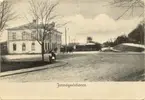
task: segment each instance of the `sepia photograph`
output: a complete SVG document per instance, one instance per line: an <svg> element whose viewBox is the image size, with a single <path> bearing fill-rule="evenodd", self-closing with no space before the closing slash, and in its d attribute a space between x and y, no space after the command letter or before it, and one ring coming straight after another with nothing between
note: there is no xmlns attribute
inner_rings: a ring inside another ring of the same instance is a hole
<svg viewBox="0 0 145 100"><path fill-rule="evenodd" d="M31 82L131 82L129 81L140 82L145 81L145 46L144 44L145 40L144 29L145 21L144 14L145 0L0 0L0 82L16 82L20 83ZM57 83L59 87L65 85L63 84Z"/></svg>

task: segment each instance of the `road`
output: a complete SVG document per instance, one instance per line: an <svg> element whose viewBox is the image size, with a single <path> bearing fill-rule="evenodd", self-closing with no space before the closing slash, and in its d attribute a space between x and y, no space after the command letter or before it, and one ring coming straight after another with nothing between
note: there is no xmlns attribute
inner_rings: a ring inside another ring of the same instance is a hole
<svg viewBox="0 0 145 100"><path fill-rule="evenodd" d="M144 65L144 55L142 54L136 54L118 53L94 53L90 54L86 54L82 55L77 54L77 56L69 57L67 57L63 59L59 59L60 61L64 61L68 63L64 66L62 66L54 68L38 71L31 72L20 74L3 77L0 78L0 81L5 82L51 82L88 82L107 81L138 81L143 80L143 75L145 63ZM72 55L74 54L69 54Z"/></svg>

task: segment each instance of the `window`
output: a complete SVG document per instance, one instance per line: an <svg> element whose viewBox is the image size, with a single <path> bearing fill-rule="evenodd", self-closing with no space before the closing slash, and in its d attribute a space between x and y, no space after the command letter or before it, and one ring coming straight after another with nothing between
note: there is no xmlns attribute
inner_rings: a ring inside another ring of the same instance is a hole
<svg viewBox="0 0 145 100"><path fill-rule="evenodd" d="M24 42L22 45L22 51L26 51L26 46Z"/></svg>
<svg viewBox="0 0 145 100"><path fill-rule="evenodd" d="M13 51L16 51L16 44L14 42L13 47Z"/></svg>
<svg viewBox="0 0 145 100"><path fill-rule="evenodd" d="M45 50L47 51L48 50L47 45L47 43L45 43Z"/></svg>
<svg viewBox="0 0 145 100"><path fill-rule="evenodd" d="M25 40L27 39L27 35L26 32L23 32L22 35L22 39Z"/></svg>
<svg viewBox="0 0 145 100"><path fill-rule="evenodd" d="M48 42L47 46L48 44L48 50L50 50L50 47Z"/></svg>
<svg viewBox="0 0 145 100"><path fill-rule="evenodd" d="M59 41L61 41L61 36L59 36Z"/></svg>
<svg viewBox="0 0 145 100"><path fill-rule="evenodd" d="M31 48L32 51L35 51L35 43L32 43Z"/></svg>
<svg viewBox="0 0 145 100"><path fill-rule="evenodd" d="M13 38L12 37L12 33L10 32L8 32L8 40L12 40Z"/></svg>
<svg viewBox="0 0 145 100"><path fill-rule="evenodd" d="M58 34L57 39L60 43L61 39L61 36L59 35Z"/></svg>
<svg viewBox="0 0 145 100"><path fill-rule="evenodd" d="M12 39L15 40L16 40L16 33L14 33L16 32L12 33Z"/></svg>
<svg viewBox="0 0 145 100"><path fill-rule="evenodd" d="M32 31L31 35L31 39L34 40L36 37L36 31Z"/></svg>
<svg viewBox="0 0 145 100"><path fill-rule="evenodd" d="M34 40L36 38L34 33L31 33L31 39Z"/></svg>
<svg viewBox="0 0 145 100"><path fill-rule="evenodd" d="M55 38L56 42L58 40L57 37L58 37L56 33Z"/></svg>
<svg viewBox="0 0 145 100"><path fill-rule="evenodd" d="M52 49L56 48L55 47L55 43L52 43Z"/></svg>

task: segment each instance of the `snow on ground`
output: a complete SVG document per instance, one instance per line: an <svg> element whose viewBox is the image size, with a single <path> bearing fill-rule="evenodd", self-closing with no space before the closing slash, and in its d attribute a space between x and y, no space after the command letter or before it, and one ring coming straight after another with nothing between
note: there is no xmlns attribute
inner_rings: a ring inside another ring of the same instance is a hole
<svg viewBox="0 0 145 100"><path fill-rule="evenodd" d="M25 60L23 59L27 60L40 59L41 59L42 55L41 57L41 54L37 54L33 55L23 54L25 55L7 55L3 56L3 59L6 59L7 61L11 60L9 61L14 60ZM45 54L45 57L47 57L51 54Z"/></svg>
<svg viewBox="0 0 145 100"><path fill-rule="evenodd" d="M135 47L144 48L145 50L145 46L140 44L128 43L122 43L122 45L130 46Z"/></svg>
<svg viewBox="0 0 145 100"><path fill-rule="evenodd" d="M90 54L99 53L99 51L77 51L79 52L75 51L77 52L73 52L73 54ZM70 54L71 54L71 53L70 52Z"/></svg>
<svg viewBox="0 0 145 100"><path fill-rule="evenodd" d="M7 59L18 59L31 58L36 58L42 56L40 55L5 55L4 57Z"/></svg>

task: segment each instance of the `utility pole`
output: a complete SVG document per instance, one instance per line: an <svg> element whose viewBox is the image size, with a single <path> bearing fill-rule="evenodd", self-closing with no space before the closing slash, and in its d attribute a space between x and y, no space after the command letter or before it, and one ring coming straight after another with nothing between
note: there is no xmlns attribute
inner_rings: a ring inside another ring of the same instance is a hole
<svg viewBox="0 0 145 100"><path fill-rule="evenodd" d="M67 52L67 30L65 26L65 52Z"/></svg>
<svg viewBox="0 0 145 100"><path fill-rule="evenodd" d="M69 43L67 44L70 44L70 35L69 38Z"/></svg>

